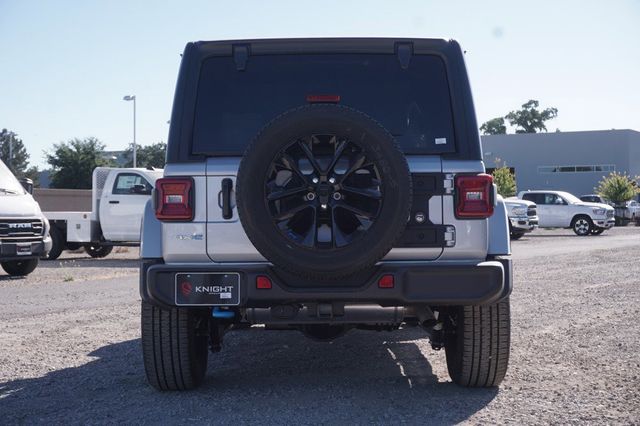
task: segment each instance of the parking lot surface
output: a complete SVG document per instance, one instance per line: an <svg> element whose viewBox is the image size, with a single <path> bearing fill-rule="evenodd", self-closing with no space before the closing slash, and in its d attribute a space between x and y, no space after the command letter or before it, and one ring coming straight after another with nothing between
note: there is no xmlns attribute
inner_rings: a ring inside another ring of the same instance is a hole
<svg viewBox="0 0 640 426"><path fill-rule="evenodd" d="M500 389L463 389L449 382L443 352L434 351L419 328L387 333L353 331L330 344L311 341L296 332L268 332L256 327L227 334L222 352L211 355L206 384L195 392L160 393L146 385L139 341L139 305L136 248L111 255L105 259L92 259L82 254L63 254L59 261L45 262L27 278L12 278L0 273L0 420L3 424L73 423L404 423L408 424L495 423L638 423L640 415L640 227L627 227L605 232L602 236L578 237L568 230L540 230L513 243L515 287L512 297L512 348L509 372Z"/></svg>

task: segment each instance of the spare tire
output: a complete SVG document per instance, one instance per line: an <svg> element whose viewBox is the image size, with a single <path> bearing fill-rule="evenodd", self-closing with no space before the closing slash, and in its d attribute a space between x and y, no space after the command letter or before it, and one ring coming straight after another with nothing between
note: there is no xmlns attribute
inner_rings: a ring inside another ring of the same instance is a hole
<svg viewBox="0 0 640 426"><path fill-rule="evenodd" d="M315 104L294 109L279 116L263 128L247 149L239 167L236 186L236 202L241 223L248 237L260 253L277 267L309 279L338 279L370 267L385 256L402 233L409 217L411 205L411 178L406 160L391 134L369 116L350 108L331 104Z"/></svg>

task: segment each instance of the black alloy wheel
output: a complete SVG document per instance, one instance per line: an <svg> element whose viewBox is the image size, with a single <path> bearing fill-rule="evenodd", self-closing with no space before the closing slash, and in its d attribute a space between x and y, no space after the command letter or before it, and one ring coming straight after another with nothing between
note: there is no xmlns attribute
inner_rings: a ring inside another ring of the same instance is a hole
<svg viewBox="0 0 640 426"><path fill-rule="evenodd" d="M334 134L312 134L295 140L279 153L271 163L265 186L265 199L274 222L286 238L305 247L323 250L343 247L351 243L366 232L378 216L382 202L382 177L377 167L367 156L363 149L345 136Z"/></svg>

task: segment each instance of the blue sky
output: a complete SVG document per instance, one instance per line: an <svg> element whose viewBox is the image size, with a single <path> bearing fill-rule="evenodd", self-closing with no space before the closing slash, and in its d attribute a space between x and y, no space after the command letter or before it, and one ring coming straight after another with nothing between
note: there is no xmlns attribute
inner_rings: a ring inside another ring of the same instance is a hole
<svg viewBox="0 0 640 426"><path fill-rule="evenodd" d="M186 41L249 38L346 36L388 36L457 38L465 48L479 122L505 114L531 98L559 109L559 117L548 125L550 130L640 129L640 1L564 1L506 2L355 1L195 1L56 1L0 0L0 126L20 134L35 165L44 166L43 150L50 150L53 144L75 137L96 136L111 149L123 149L132 139L132 104L121 100L124 94L137 95L138 119L137 141L143 145L166 139L179 57Z"/></svg>

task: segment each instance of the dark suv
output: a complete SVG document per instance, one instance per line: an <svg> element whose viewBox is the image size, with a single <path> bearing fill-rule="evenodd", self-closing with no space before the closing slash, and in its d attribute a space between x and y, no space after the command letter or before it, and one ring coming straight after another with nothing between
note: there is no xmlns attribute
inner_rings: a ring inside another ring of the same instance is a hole
<svg viewBox="0 0 640 426"><path fill-rule="evenodd" d="M158 389L190 389L203 382L209 350L220 351L224 333L262 323L266 329L296 329L317 340L333 340L353 328L390 331L409 326L423 327L435 349L444 348L451 380L463 386L497 386L506 374L510 341L509 297L513 283L506 209L484 167L473 104L461 48L456 41L420 39L280 39L188 43L183 54L174 100L164 177L157 181L153 201L146 206L142 232L140 287L142 299L142 342L148 381Z"/></svg>

